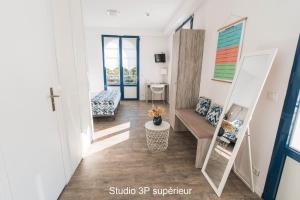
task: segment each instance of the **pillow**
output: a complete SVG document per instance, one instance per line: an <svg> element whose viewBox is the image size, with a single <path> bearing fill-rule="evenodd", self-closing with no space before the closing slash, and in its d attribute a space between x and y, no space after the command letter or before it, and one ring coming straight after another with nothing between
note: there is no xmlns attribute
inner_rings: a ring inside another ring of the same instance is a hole
<svg viewBox="0 0 300 200"><path fill-rule="evenodd" d="M211 99L204 97L199 97L198 102L196 106L196 110L195 110L198 114L202 116L206 116L210 106L211 100Z"/></svg>
<svg viewBox="0 0 300 200"><path fill-rule="evenodd" d="M215 103L213 103L210 108L206 116L206 118L210 124L211 124L215 127L217 126L219 119L220 116L222 112L222 106L219 105Z"/></svg>

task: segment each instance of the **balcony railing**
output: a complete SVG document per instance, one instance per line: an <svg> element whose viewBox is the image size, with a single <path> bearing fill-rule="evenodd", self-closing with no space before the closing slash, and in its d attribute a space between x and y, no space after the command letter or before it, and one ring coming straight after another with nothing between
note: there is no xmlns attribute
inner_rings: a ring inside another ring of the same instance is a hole
<svg viewBox="0 0 300 200"><path fill-rule="evenodd" d="M137 83L137 79L136 75L124 75L123 78L124 85L136 85ZM107 75L107 81L108 85L120 85L120 76L118 75Z"/></svg>

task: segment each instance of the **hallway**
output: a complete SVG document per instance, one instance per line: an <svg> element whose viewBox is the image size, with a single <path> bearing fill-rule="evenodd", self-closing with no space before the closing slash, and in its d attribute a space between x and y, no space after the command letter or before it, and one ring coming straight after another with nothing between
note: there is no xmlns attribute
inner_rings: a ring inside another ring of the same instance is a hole
<svg viewBox="0 0 300 200"><path fill-rule="evenodd" d="M151 108L151 104L135 101L122 101L119 108L115 121L111 119L96 119L94 123L95 133L96 139L92 145L88 155L82 161L71 180L61 195L60 200L86 200L145 199L199 199L203 200L208 199L217 199L216 195L205 179L200 170L194 167L196 148L196 139L189 133L175 133L170 130L169 146L167 151L159 153L152 153L148 152L145 138L144 123L150 119L147 115L147 111ZM110 187L127 188L125 187L136 188L137 192L139 187L162 188L173 188L192 189L191 195L176 195L154 196L149 194L143 195L109 195ZM256 195L249 190L234 174L231 174L220 199L259 199ZM162 118L166 119L168 114Z"/></svg>

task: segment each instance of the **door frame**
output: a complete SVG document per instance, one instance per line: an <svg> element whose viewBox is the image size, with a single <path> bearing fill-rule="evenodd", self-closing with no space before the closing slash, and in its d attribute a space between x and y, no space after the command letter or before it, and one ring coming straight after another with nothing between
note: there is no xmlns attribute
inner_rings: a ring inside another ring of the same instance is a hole
<svg viewBox="0 0 300 200"><path fill-rule="evenodd" d="M262 197L265 199L275 199L276 197L282 174L285 162L287 156L299 162L300 162L300 152L290 148L289 145L293 131L293 126L298 112L300 112L299 108L300 98L300 91L299 93L300 85L300 36L299 38L292 69L286 95L280 121L274 146L271 160L266 181Z"/></svg>
<svg viewBox="0 0 300 200"><path fill-rule="evenodd" d="M104 34L102 35L101 36L102 56L103 77L104 83L104 89L107 90L107 86L110 86L107 84L106 69L105 62L104 43L104 39L105 37L118 38L119 40L119 55L120 75L120 84L118 85L112 85L120 87L121 95L121 99L124 100L139 100L140 80L140 38L139 36L127 35L110 35ZM136 38L137 40L136 46L137 54L137 81L136 85L124 85L123 80L123 74L122 47L122 38ZM124 87L137 87L137 98L124 98Z"/></svg>

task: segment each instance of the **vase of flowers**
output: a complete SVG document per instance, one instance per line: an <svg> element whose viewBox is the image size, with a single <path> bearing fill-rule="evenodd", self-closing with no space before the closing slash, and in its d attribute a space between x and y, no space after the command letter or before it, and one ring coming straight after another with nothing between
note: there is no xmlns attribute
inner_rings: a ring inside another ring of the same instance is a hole
<svg viewBox="0 0 300 200"><path fill-rule="evenodd" d="M151 109L148 111L148 115L149 117L153 117L153 121L154 125L159 126L162 122L162 116L165 112L165 111L162 107L156 106L153 105Z"/></svg>

